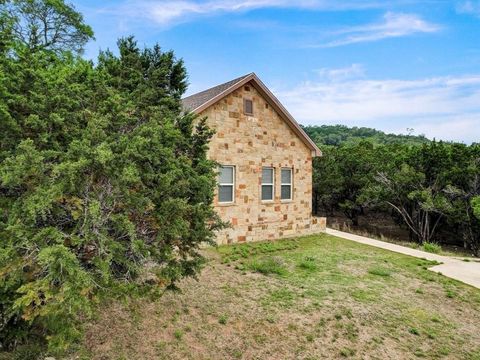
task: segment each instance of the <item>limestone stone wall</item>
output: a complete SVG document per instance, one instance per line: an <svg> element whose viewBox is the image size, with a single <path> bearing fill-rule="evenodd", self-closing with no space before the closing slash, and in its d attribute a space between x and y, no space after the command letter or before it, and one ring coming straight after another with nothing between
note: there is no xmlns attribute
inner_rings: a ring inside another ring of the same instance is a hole
<svg viewBox="0 0 480 360"><path fill-rule="evenodd" d="M210 144L209 157L221 164L235 166L235 196L233 204L219 204L216 196L214 205L222 219L231 223L232 227L218 233L217 242L221 244L244 242L290 237L319 232L325 229L325 219L312 217L312 152L290 128L286 123L256 90L253 86L247 84L205 110L201 115L208 117L208 124L217 131ZM275 171L275 201L261 201L261 181L262 167L273 167ZM288 201L280 200L280 172L282 167L293 169L293 199ZM243 98L253 100L254 116L246 116L243 111Z"/></svg>

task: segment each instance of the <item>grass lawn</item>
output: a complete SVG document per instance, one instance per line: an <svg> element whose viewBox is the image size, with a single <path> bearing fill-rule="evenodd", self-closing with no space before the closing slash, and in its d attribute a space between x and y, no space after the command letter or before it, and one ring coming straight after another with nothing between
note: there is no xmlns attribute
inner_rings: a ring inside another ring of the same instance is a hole
<svg viewBox="0 0 480 360"><path fill-rule="evenodd" d="M83 350L76 353L80 358L107 359L311 359L334 358L399 359L422 358L480 359L480 291L427 270L431 262L381 250L323 234L289 240L220 247L206 250L209 262L197 281L190 279L181 282L181 292L167 292L158 299L133 299L125 303L113 302L104 309L96 321L87 326Z"/></svg>

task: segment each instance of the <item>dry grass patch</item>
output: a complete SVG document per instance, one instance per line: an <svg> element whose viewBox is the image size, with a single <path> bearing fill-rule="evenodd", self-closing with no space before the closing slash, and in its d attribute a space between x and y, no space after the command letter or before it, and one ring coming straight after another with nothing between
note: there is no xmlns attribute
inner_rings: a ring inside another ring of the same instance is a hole
<svg viewBox="0 0 480 360"><path fill-rule="evenodd" d="M168 292L156 299L133 299L125 303L113 302L106 306L96 322L88 325L83 350L74 355L80 358L105 359L303 359L338 358L395 359L423 357L428 358L477 359L480 354L480 333L477 328L480 321L480 291L426 270L430 262L365 246L326 235L320 235L291 240L207 249L210 261L197 281L188 279L179 284L181 292Z"/></svg>

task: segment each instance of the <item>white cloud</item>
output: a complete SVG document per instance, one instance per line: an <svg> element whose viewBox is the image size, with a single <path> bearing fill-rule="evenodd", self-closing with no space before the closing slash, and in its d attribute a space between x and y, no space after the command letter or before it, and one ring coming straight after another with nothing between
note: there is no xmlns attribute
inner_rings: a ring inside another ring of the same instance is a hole
<svg viewBox="0 0 480 360"><path fill-rule="evenodd" d="M441 30L440 26L426 21L417 15L413 14L397 13L387 12L383 17L381 22L370 24L346 28L332 34L334 39L328 42L317 45L312 45L309 47L334 47L364 42L371 42L389 38L402 37L412 35L418 33L433 33Z"/></svg>
<svg viewBox="0 0 480 360"><path fill-rule="evenodd" d="M295 1L287 0L155 0L137 0L139 1L128 0L117 6L103 9L102 12L112 12L124 17L140 19L147 19L160 26L166 26L174 23L186 21L195 17L254 10L264 8L292 8L322 10L342 10L376 8L382 8L386 6L385 2L377 0L371 0L359 1L353 0L347 1L325 0L299 0Z"/></svg>
<svg viewBox="0 0 480 360"><path fill-rule="evenodd" d="M468 0L470 1L465 1L458 4L457 5L456 9L458 13L466 14L470 14L478 16L480 16L480 1L472 1Z"/></svg>
<svg viewBox="0 0 480 360"><path fill-rule="evenodd" d="M351 66L343 68L338 68L334 69L328 68L322 68L315 71L320 77L326 80L333 81L337 81L362 77L365 75L365 71L364 67L360 64L352 64Z"/></svg>
<svg viewBox="0 0 480 360"><path fill-rule="evenodd" d="M371 80L364 78L323 78L301 83L291 89L275 91L279 98L298 120L301 124L339 124L375 127L386 131L405 132L406 128L414 128L417 133L424 133L431 138L435 137L448 140L467 141L478 141L480 137L480 75L453 77L439 77L416 80L397 80L393 79ZM332 69L333 73L349 73L352 67L344 69Z"/></svg>

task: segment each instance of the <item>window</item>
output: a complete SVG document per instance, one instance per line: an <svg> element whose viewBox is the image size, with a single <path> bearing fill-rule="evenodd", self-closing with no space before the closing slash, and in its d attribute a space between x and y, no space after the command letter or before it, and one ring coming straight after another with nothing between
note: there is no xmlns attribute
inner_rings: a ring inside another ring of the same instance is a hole
<svg viewBox="0 0 480 360"><path fill-rule="evenodd" d="M290 168L282 168L281 171L281 200L291 200L292 198L292 169Z"/></svg>
<svg viewBox="0 0 480 360"><path fill-rule="evenodd" d="M261 197L262 201L267 201L274 200L274 168L269 168L266 167L262 168L262 176L261 193Z"/></svg>
<svg viewBox="0 0 480 360"><path fill-rule="evenodd" d="M235 174L235 170L234 166L221 166L219 170L219 178L218 195L218 199L219 203L230 203L234 202L234 190Z"/></svg>
<svg viewBox="0 0 480 360"><path fill-rule="evenodd" d="M244 113L245 115L249 115L253 116L253 101L250 99L244 99Z"/></svg>

